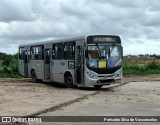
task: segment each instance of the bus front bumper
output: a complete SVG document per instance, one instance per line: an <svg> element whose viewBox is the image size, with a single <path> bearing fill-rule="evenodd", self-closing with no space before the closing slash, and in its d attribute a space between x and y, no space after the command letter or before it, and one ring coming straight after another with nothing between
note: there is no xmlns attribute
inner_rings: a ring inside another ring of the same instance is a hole
<svg viewBox="0 0 160 125"><path fill-rule="evenodd" d="M118 71L118 73L110 74L105 74L99 75L94 78L94 76L91 75L93 74L90 75L86 73L85 78L85 86L96 85L108 85L112 84L121 83L122 74L121 71ZM92 76L93 78L90 77Z"/></svg>
<svg viewBox="0 0 160 125"><path fill-rule="evenodd" d="M121 79L100 79L102 80L97 79L93 80L95 79L86 79L86 81L85 86L96 85L107 85L114 84L121 83Z"/></svg>

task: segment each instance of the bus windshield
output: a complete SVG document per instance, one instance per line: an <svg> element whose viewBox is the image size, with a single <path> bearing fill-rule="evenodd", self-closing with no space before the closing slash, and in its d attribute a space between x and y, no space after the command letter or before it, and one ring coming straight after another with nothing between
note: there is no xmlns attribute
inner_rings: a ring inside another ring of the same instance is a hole
<svg viewBox="0 0 160 125"><path fill-rule="evenodd" d="M93 68L110 68L120 66L122 65L122 47L119 45L99 45L95 44L97 45L88 45L87 54L88 52L87 61L87 66Z"/></svg>

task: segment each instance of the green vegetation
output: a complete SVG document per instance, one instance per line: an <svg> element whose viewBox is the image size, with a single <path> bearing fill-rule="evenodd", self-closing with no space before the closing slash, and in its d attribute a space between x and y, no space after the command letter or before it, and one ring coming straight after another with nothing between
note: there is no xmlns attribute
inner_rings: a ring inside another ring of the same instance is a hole
<svg viewBox="0 0 160 125"><path fill-rule="evenodd" d="M154 59L152 62L146 63L137 63L133 62L135 63L128 62L124 62L123 65L123 75L141 75L156 74L160 74L160 63L155 61Z"/></svg>
<svg viewBox="0 0 160 125"><path fill-rule="evenodd" d="M123 75L141 75L156 74L160 74L160 56L151 55L149 59L147 58L136 58L138 57L124 58L123 61ZM18 54L13 55L2 53L0 51L0 78L22 78L18 71Z"/></svg>
<svg viewBox="0 0 160 125"><path fill-rule="evenodd" d="M4 53L0 53L0 78L19 78L23 77L18 73L18 54L12 55L8 54L10 55Z"/></svg>

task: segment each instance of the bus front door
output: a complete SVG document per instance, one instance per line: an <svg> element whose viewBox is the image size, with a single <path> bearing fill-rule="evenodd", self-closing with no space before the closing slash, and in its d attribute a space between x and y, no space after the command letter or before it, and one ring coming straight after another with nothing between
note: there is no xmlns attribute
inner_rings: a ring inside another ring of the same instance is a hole
<svg viewBox="0 0 160 125"><path fill-rule="evenodd" d="M50 49L45 49L44 60L44 79L47 79L45 80L50 79L50 58L51 54L49 53L51 53Z"/></svg>
<svg viewBox="0 0 160 125"><path fill-rule="evenodd" d="M81 84L85 83L84 82L84 77L83 70L84 72L83 62L84 64L83 59L83 46L82 45L78 45L76 48L76 62L75 60L76 64L75 68L76 72L75 70L75 77L76 75L75 79L76 83Z"/></svg>
<svg viewBox="0 0 160 125"><path fill-rule="evenodd" d="M28 53L26 49L24 52L23 50L24 62L24 76L27 77L28 77Z"/></svg>

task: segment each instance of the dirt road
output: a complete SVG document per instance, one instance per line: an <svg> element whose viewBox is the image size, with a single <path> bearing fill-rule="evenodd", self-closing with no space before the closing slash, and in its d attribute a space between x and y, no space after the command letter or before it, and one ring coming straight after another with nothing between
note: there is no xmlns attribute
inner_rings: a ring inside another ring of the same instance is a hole
<svg viewBox="0 0 160 125"><path fill-rule="evenodd" d="M51 111L47 113L41 114L41 116L89 116L159 116L160 114L160 85L160 81L152 82L132 82L123 86L117 87L111 90L106 91L102 91L99 93L95 95L91 96L84 100L75 103L66 107L61 108L60 110L52 111ZM146 125L147 123L146 122L142 123L134 123L136 122L130 123L125 123L121 122L117 124L123 125L125 124L138 125ZM56 123L54 124L61 125L75 125L75 121L71 123ZM101 124L106 125L113 125L116 123L102 123L104 122L97 124ZM160 123L149 123L147 124L150 125L157 125ZM95 125L98 123L84 123L90 125L94 124ZM83 123L76 123L76 125L80 125ZM52 124L50 123L46 123L46 125ZM33 124L29 124L32 125L36 125L34 122Z"/></svg>
<svg viewBox="0 0 160 125"><path fill-rule="evenodd" d="M121 85L106 86L101 89L97 91L92 87L80 87L75 89L67 88L63 85L54 83L32 83L30 79L0 79L0 110L1 116L10 115L10 116L14 115L21 115L25 116L30 115L53 115L51 116L58 115L96 115L94 116L103 115L159 115L160 109L159 111L160 103L160 86L160 75L151 75L147 76L132 76L124 77Z"/></svg>

